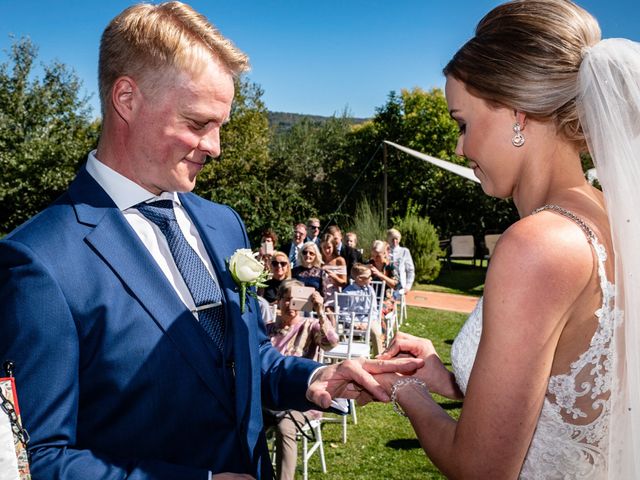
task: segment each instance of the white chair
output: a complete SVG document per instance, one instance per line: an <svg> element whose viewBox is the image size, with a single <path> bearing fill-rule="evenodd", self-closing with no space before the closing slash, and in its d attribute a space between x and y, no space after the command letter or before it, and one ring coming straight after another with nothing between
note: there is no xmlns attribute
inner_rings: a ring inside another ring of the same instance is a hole
<svg viewBox="0 0 640 480"><path fill-rule="evenodd" d="M380 280L372 280L371 285L376 293L377 299L377 303L379 310L384 299L386 284L384 281Z"/></svg>
<svg viewBox="0 0 640 480"><path fill-rule="evenodd" d="M487 234L484 236L485 246L487 250L487 254L483 256L487 261L487 266L492 255L498 240L502 234Z"/></svg>
<svg viewBox="0 0 640 480"><path fill-rule="evenodd" d="M322 418L318 419L312 419L300 425L300 429L297 433L296 437L298 441L302 440L303 479L308 480L308 462L312 455L317 451L319 452L322 472L327 473L326 461L324 451L321 426ZM276 458L275 439L276 431L275 427L269 427L266 432L267 441L269 446L269 450L271 455L271 462L275 470L276 467ZM311 442L308 437L312 438Z"/></svg>
<svg viewBox="0 0 640 480"><path fill-rule="evenodd" d="M399 291L400 296L396 327L396 333L398 332L400 327L407 318L407 313L406 294L404 288Z"/></svg>
<svg viewBox="0 0 640 480"><path fill-rule="evenodd" d="M323 352L323 358L325 362L340 361L355 358L371 358L370 338L371 320L377 315L377 311L375 299L372 295L364 293L335 293L334 305L335 309L335 317L337 324L342 325L343 335L337 346L330 350ZM347 440L347 414L337 418L323 418L324 422L341 422L343 429L342 438L344 444ZM357 417L354 400L350 400L350 409L353 423L357 425Z"/></svg>
<svg viewBox="0 0 640 480"><path fill-rule="evenodd" d="M368 294L341 293L335 292L335 306L334 316L337 323L343 326L343 336L337 346L324 352L324 360L342 360L361 357L370 358L371 354L370 343L370 336L371 320L374 314L376 303ZM363 312L362 305L368 305L368 310ZM352 308L357 305L360 308ZM359 325L356 330L356 323Z"/></svg>
<svg viewBox="0 0 640 480"><path fill-rule="evenodd" d="M399 328L398 323L397 306L393 310L387 313L384 317L386 325L386 335L383 346L388 347ZM382 312L382 306L385 299L385 294L387 286L384 281L377 280L370 283L376 292L378 299L377 297L378 310Z"/></svg>
<svg viewBox="0 0 640 480"><path fill-rule="evenodd" d="M449 261L449 265L451 265L451 260L456 259L472 259L474 267L476 255L475 252L475 244L473 235L455 235L451 237L450 248L450 252L448 256Z"/></svg>
<svg viewBox="0 0 640 480"><path fill-rule="evenodd" d="M323 473L327 472L323 443L321 425L322 418L311 420L302 429L304 433L297 435L302 438L303 450L302 454L303 466L303 479L308 480L308 462L312 455L317 451L319 451L322 471ZM313 432L313 443L309 448L309 440L306 432Z"/></svg>

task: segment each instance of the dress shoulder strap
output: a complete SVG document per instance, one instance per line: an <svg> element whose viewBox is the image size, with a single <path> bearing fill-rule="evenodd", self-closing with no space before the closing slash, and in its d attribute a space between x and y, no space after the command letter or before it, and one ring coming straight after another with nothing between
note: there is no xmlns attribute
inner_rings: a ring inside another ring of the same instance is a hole
<svg viewBox="0 0 640 480"><path fill-rule="evenodd" d="M535 209L531 215L547 210L553 211L571 220L579 226L584 232L595 251L598 264L598 272L600 280L600 284L604 293L608 282L604 266L607 256L604 245L600 244L596 235L592 228L583 220L572 212L558 205L552 204L547 204Z"/></svg>
<svg viewBox="0 0 640 480"><path fill-rule="evenodd" d="M568 218L578 225L584 232L588 239L594 242L599 243L594 231L579 217L572 212L558 205L554 204L547 204L535 209L532 213L532 215L540 212L545 210L549 210L554 211Z"/></svg>

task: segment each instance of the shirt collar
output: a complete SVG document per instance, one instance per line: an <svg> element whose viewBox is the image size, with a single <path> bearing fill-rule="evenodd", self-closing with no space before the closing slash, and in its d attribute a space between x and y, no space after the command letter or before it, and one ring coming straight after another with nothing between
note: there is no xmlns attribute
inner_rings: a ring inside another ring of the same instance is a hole
<svg viewBox="0 0 640 480"><path fill-rule="evenodd" d="M135 206L140 203L152 200L169 199L179 204L181 203L176 192L164 192L157 196L153 194L131 180L104 164L95 155L97 150L93 150L88 156L86 168L87 171L105 191L111 198L119 209L122 211Z"/></svg>

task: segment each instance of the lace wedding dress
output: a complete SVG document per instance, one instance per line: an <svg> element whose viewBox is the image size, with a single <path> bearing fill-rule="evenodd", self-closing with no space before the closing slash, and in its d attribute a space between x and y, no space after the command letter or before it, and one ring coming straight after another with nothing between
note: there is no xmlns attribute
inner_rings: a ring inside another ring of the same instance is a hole
<svg viewBox="0 0 640 480"><path fill-rule="evenodd" d="M598 320L598 325L587 350L567 366L567 373L550 376L546 395L535 432L520 474L521 479L606 479L608 451L610 411L610 396L613 384L611 340L614 329L622 319L615 307L614 285L607 280L604 266L607 256L604 246L599 243L593 231L580 219L570 212L555 205L547 205L535 211L552 210L569 218L581 227L595 250L602 297L601 307L594 313ZM459 333L452 347L451 355L454 373L458 384L464 394L467 387L482 332L482 298L478 303Z"/></svg>

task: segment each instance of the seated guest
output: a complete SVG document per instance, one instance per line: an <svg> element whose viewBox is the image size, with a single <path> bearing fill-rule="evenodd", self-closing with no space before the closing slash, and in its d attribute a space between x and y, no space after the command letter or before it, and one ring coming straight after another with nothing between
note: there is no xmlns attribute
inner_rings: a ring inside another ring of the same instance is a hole
<svg viewBox="0 0 640 480"><path fill-rule="evenodd" d="M288 249L289 250L283 250L288 253L288 256L291 266L294 267L298 265L298 260L300 251L305 241L307 233L306 226L302 223L298 223L300 224L295 225L294 230L293 237Z"/></svg>
<svg viewBox="0 0 640 480"><path fill-rule="evenodd" d="M272 323L275 320L271 305L261 296L259 294L256 298L260 309L261 318L265 325Z"/></svg>
<svg viewBox="0 0 640 480"><path fill-rule="evenodd" d="M353 267L351 274L353 283L344 288L343 293L353 295L354 298L344 305L340 304L340 309L349 312L355 312L355 321L361 323L365 321L372 307L371 303L373 300L373 308L370 331L374 353L374 356L383 352L383 335L381 325L381 319L377 303L377 296L375 291L371 285L372 275L370 267L357 262ZM350 319L345 321L349 325ZM358 328L357 322L354 328Z"/></svg>
<svg viewBox="0 0 640 480"><path fill-rule="evenodd" d="M362 249L357 248L358 239L357 238L357 234L354 232L346 232L345 237L346 245L354 250L356 255L356 263L363 263Z"/></svg>
<svg viewBox="0 0 640 480"><path fill-rule="evenodd" d="M261 236L261 244L266 242L270 242L272 245L274 250L277 248L278 244L278 237L274 230L271 228L266 228L268 229L264 230Z"/></svg>
<svg viewBox="0 0 640 480"><path fill-rule="evenodd" d="M318 292L314 292L311 298L317 318L310 318L301 316L299 311L293 309L291 303L292 288L296 286L303 286L301 282L294 280L285 280L278 289L277 300L280 313L277 317L275 322L267 326L267 332L271 339L272 345L283 355L295 356L315 359L320 348L328 350L338 344L338 336L330 322L325 315L322 297ZM283 412L264 411L265 423L276 427L276 479L281 480L294 480L297 457L296 424L303 426L306 420L302 413L294 410ZM319 418L322 413L312 410L304 413L309 418Z"/></svg>
<svg viewBox="0 0 640 480"><path fill-rule="evenodd" d="M266 268L270 269L270 264L273 253L276 249L278 237L272 229L269 228L262 232L260 243L259 253L258 257L264 264Z"/></svg>
<svg viewBox="0 0 640 480"><path fill-rule="evenodd" d="M334 237L330 234L325 234L322 238L320 245L323 263L322 269L325 275L323 282L323 295L325 308L332 309L334 301L334 293L340 291L347 283L347 272L345 259L339 256L336 251L334 245Z"/></svg>
<svg viewBox="0 0 640 480"><path fill-rule="evenodd" d="M276 301L280 312L273 324L267 328L273 346L283 354L313 359L316 355L318 347L327 350L332 348L336 345L338 340L336 332L325 314L322 296L317 291L312 294L311 299L317 318L303 317L298 310L293 309L290 301L293 287L303 286L302 282L294 279L289 279L282 282L278 290Z"/></svg>
<svg viewBox="0 0 640 480"><path fill-rule="evenodd" d="M299 252L298 257L298 265L292 269L291 277L298 280L306 286L313 287L322 295L323 289L323 271L321 267L322 263L321 256L317 245L313 242L305 242Z"/></svg>
<svg viewBox="0 0 640 480"><path fill-rule="evenodd" d="M393 228L387 230L387 240L390 250L390 261L398 272L401 285L401 287L406 295L411 289L415 278L415 266L410 252L408 248L400 246L401 234L397 229Z"/></svg>
<svg viewBox="0 0 640 480"><path fill-rule="evenodd" d="M327 233L330 233L334 238L334 245L337 253L341 256L346 260L347 268L347 275L350 276L352 267L355 262L356 264L356 251L352 248L342 242L342 234L340 228L336 225L332 225L327 229Z"/></svg>
<svg viewBox="0 0 640 480"><path fill-rule="evenodd" d="M291 278L291 270L288 257L284 252L279 251L275 251L271 257L271 264L270 262L272 277L264 283L268 286L261 288L258 293L270 304L276 302L278 289L283 281Z"/></svg>
<svg viewBox="0 0 640 480"><path fill-rule="evenodd" d="M369 262L373 276L377 280L383 281L386 285L383 303L381 307L383 317L395 309L395 290L401 288L397 270L395 269L388 256L388 244L380 240L375 240L372 245L371 252L371 256Z"/></svg>
<svg viewBox="0 0 640 480"><path fill-rule="evenodd" d="M312 241L319 246L321 241L320 234L320 228L321 230L320 222L318 218L313 217L308 219L306 229L307 227L307 236L306 241Z"/></svg>

